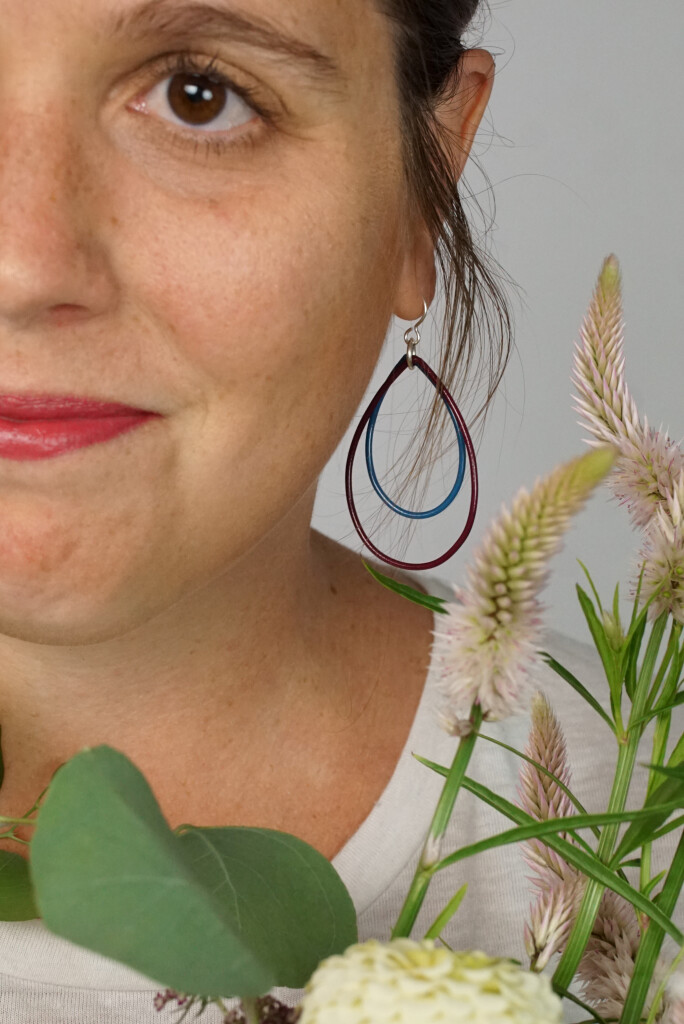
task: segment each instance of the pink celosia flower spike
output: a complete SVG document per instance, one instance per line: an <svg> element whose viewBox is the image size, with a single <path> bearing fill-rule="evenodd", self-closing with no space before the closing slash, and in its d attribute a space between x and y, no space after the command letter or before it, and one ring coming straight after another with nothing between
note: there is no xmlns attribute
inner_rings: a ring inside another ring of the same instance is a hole
<svg viewBox="0 0 684 1024"><path fill-rule="evenodd" d="M634 525L646 532L645 544L639 556L635 580L645 562L642 599L647 600L662 583L666 585L651 607L651 618L666 610L684 624L684 526L681 521L684 500L684 455L680 446L660 431L651 429L645 417L642 424L624 379L623 333L624 329L621 301L621 279L618 261L612 254L605 260L590 307L581 329L581 344L576 346L574 378L579 400L575 406L591 436L590 444L612 443L619 455L610 483L619 501L627 506Z"/></svg>
<svg viewBox="0 0 684 1024"><path fill-rule="evenodd" d="M684 470L659 509L655 519L654 527L647 536L645 544L640 556L640 561L645 563L642 592L642 597L645 601L664 583L664 587L656 596L651 607L651 616L656 617L665 610L669 611L675 620L684 624Z"/></svg>
<svg viewBox="0 0 684 1024"><path fill-rule="evenodd" d="M536 902L531 909L530 920L524 927L524 944L530 960L531 969L542 972L553 956L564 948L578 909L586 882L586 878L569 868L567 879L556 881L540 892Z"/></svg>
<svg viewBox="0 0 684 1024"><path fill-rule="evenodd" d="M583 983L582 998L591 1004L605 1018L620 1018L633 973L641 936L641 932L634 908L627 900L610 890L606 890L588 943L575 977ZM655 964L646 1003L649 1007L667 969L666 961L660 956Z"/></svg>
<svg viewBox="0 0 684 1024"><path fill-rule="evenodd" d="M581 344L576 345L573 379L577 389L577 401L574 407L582 416L581 424L588 430L592 438L588 443L593 445L609 443L616 447L620 455L610 482L619 501L627 506L634 525L642 529L650 529L656 511L666 501L673 482L684 469L684 457L679 446L660 431L653 431L645 417L642 424L624 377L624 325L621 294L621 275L617 258L611 254L604 262L590 306L581 329Z"/></svg>
<svg viewBox="0 0 684 1024"><path fill-rule="evenodd" d="M531 706L531 727L524 753L557 777L567 788L570 784L571 774L567 759L567 750L564 735L557 719L544 695L539 692L534 695ZM540 821L572 815L575 809L570 799L555 781L527 761L522 761L520 770L519 805L526 813ZM540 840L532 839L523 844L523 856L538 877L534 883L538 889L544 888L552 882L567 878L575 871L559 855Z"/></svg>
<svg viewBox="0 0 684 1024"><path fill-rule="evenodd" d="M456 602L445 605L446 614L440 617L443 628L434 633L435 662L441 667L441 685L447 700L442 715L442 725L455 736L468 733L471 704L478 700L485 720L499 720L522 709L527 698L527 683L541 635L541 607L538 596L548 577L547 562L559 548L564 533L593 490L613 467L614 451L605 447L557 467L551 474L537 482L530 494L523 487L515 497L510 512L504 505L500 516L489 528L468 569L468 587L455 589Z"/></svg>
<svg viewBox="0 0 684 1024"><path fill-rule="evenodd" d="M662 1024L684 1024L684 974L680 971L676 971L670 978L667 985L664 1003L662 1010Z"/></svg>
<svg viewBox="0 0 684 1024"><path fill-rule="evenodd" d="M531 909L529 923L524 927L525 945L534 970L543 970L555 953L564 947L582 896L585 881L574 868L540 840L532 839L523 844L523 856L537 876L531 880L538 893L536 901ZM531 727L525 754L553 774L568 788L571 780L565 739L560 725L544 695L539 691L533 698L531 708ZM520 770L519 805L530 815L540 821L571 815L575 809L570 799L555 781L527 761L523 761Z"/></svg>

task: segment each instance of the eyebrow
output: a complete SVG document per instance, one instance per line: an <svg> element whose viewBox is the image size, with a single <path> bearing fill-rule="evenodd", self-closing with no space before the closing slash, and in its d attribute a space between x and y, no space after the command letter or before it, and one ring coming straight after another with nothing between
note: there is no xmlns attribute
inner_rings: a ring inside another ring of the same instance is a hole
<svg viewBox="0 0 684 1024"><path fill-rule="evenodd" d="M332 88L339 87L346 79L344 72L333 58L300 39L287 33L264 19L222 4L181 0L146 0L139 5L118 13L106 30L111 37L120 38L125 36L150 37L157 39L177 39L193 35L203 35L218 40L234 41L294 59L306 75L320 86Z"/></svg>

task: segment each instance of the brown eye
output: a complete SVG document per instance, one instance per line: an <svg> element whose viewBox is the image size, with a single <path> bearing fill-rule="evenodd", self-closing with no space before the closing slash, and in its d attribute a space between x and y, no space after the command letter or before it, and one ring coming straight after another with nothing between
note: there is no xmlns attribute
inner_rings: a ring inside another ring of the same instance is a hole
<svg viewBox="0 0 684 1024"><path fill-rule="evenodd" d="M132 104L132 108L155 114L163 120L182 129L199 129L195 133L200 141L218 140L231 134L230 130L260 118L254 106L244 100L233 83L219 72L212 70L211 76L200 71L189 70L182 68L166 68L167 73L145 94ZM213 131L201 130L209 126Z"/></svg>
<svg viewBox="0 0 684 1024"><path fill-rule="evenodd" d="M227 105L226 86L211 80L207 76L184 73L177 73L171 77L170 84L167 89L166 96L170 109L182 122L195 126L204 125L213 121L219 116Z"/></svg>

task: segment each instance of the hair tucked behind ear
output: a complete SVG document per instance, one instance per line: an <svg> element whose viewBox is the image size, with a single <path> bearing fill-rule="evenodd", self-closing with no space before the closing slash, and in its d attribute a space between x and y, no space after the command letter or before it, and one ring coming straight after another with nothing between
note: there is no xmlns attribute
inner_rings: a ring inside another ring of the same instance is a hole
<svg viewBox="0 0 684 1024"><path fill-rule="evenodd" d="M400 97L405 172L409 195L417 204L435 242L435 253L445 295L445 313L438 374L457 400L471 396L466 382L474 380L486 392L469 423L483 422L508 361L512 346L512 324L506 296L491 268L502 268L475 244L461 201L457 173L450 160L445 128L435 112L439 104L456 93L464 46L461 38L477 11L486 6L478 0L374 0L391 22L396 44L396 76ZM431 465L449 419L443 404L437 393L427 415L418 450L401 492L405 494L411 482L415 481L412 506L416 508L417 474L423 465Z"/></svg>

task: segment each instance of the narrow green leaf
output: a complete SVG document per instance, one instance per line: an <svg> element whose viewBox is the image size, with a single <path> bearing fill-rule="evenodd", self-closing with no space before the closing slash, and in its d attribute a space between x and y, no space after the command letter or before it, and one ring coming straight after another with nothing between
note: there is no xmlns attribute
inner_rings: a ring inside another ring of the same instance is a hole
<svg viewBox="0 0 684 1024"><path fill-rule="evenodd" d="M615 678L615 658L607 638L603 624L599 620L594 607L588 595L580 586L576 585L577 592L580 604L604 668L614 702L619 698Z"/></svg>
<svg viewBox="0 0 684 1024"><path fill-rule="evenodd" d="M598 609L603 614L602 604L597 589L586 565L579 559L577 559L578 562L585 574L587 578L595 598Z"/></svg>
<svg viewBox="0 0 684 1024"><path fill-rule="evenodd" d="M613 875L612 870L600 862L595 854L589 855L558 835L545 830L543 842L584 874L618 893L650 917L648 907L653 905L623 879ZM520 824L524 828L512 830L491 838L497 842L486 840L458 851L458 860L494 846L536 837L531 826L545 824L538 822L517 806L466 775L461 786L510 819ZM447 768L418 755L413 754L418 761L443 776L449 772ZM627 820L646 813L641 811L599 816L583 816L594 817ZM672 922L668 920L669 932L680 945L684 941L684 937ZM555 833L572 830L556 828ZM444 859L437 868L446 866ZM567 819L554 819L558 822L573 820ZM636 903L630 894L638 896ZM502 837L507 837L501 842Z"/></svg>
<svg viewBox="0 0 684 1024"><path fill-rule="evenodd" d="M427 608L432 611L446 614L445 599L421 592L408 585L400 583L381 573L364 560L362 559L364 565L371 575L386 588L395 592L417 604Z"/></svg>
<svg viewBox="0 0 684 1024"><path fill-rule="evenodd" d="M447 776L449 772L449 768L432 761L417 754L413 753L412 755L414 759L443 777Z"/></svg>
<svg viewBox="0 0 684 1024"><path fill-rule="evenodd" d="M7 921L20 921L34 919L39 916L34 900L33 889L30 877L28 860L19 855L8 851L0 851L0 920Z"/></svg>
<svg viewBox="0 0 684 1024"><path fill-rule="evenodd" d="M615 589L613 601L613 617L616 623L620 623L619 593L619 582Z"/></svg>
<svg viewBox="0 0 684 1024"><path fill-rule="evenodd" d="M622 1024L637 1024L641 1019L654 969L664 938L664 930L653 920L641 938L621 1018ZM684 834L680 840L662 891L657 898L659 908L666 914L671 914L675 909L684 881Z"/></svg>
<svg viewBox="0 0 684 1024"><path fill-rule="evenodd" d="M85 749L60 767L52 778L31 842L31 871L36 903L47 927L60 936L125 964L170 988L210 996L259 996L281 982L291 986L297 953L283 952L264 931L282 932L295 947L310 923L317 928L326 920L319 938L321 951L335 947L339 953L355 938L356 929L350 927L350 898L329 862L299 840L273 833L271 853L258 859L254 847L268 845L269 837L232 836L237 851L248 842L251 859L243 870L254 874L247 896L237 891L232 874L240 875L239 856L224 855L230 838L216 834L233 831L188 828L190 835L175 835L170 829L143 774L122 753L106 746ZM271 871L282 889L277 905L264 877ZM293 909L288 887L296 894L293 919L283 924L284 908ZM306 920L297 917L299 903L306 908ZM311 909L321 901L317 918ZM318 941L311 935L308 949Z"/></svg>
<svg viewBox="0 0 684 1024"><path fill-rule="evenodd" d="M647 693L653 677L655 666L667 623L669 612L665 610L657 619L652 628L643 661L637 678L637 690L641 692L642 687Z"/></svg>
<svg viewBox="0 0 684 1024"><path fill-rule="evenodd" d="M598 1014L596 1010L584 1002L568 990L554 985L554 989L559 996L568 1000L589 1014L588 1020L579 1024L608 1024L605 1018Z"/></svg>
<svg viewBox="0 0 684 1024"><path fill-rule="evenodd" d="M524 753L513 747L501 741L480 732L478 734L479 738L486 740L509 751L521 759L532 765L536 770L552 780L558 787L568 798L579 812L583 814L589 813L582 803L575 796L569 788L565 785L561 779L538 762ZM600 836L600 830L595 827L592 830L597 837Z"/></svg>
<svg viewBox="0 0 684 1024"><path fill-rule="evenodd" d="M646 764L642 764L642 766L658 773L677 780L684 785L684 764L672 765ZM655 799L656 790L653 795Z"/></svg>
<svg viewBox="0 0 684 1024"><path fill-rule="evenodd" d="M656 842L656 841L677 828L684 823L684 815L674 819L666 825L654 832L649 841L650 842Z"/></svg>
<svg viewBox="0 0 684 1024"><path fill-rule="evenodd" d="M644 805L644 810L647 816L642 820L634 820L622 837L611 859L611 864L617 864L627 855L645 843L652 841L654 832L663 824L674 810L684 807L684 766L673 768L652 765L643 767L650 767L655 771L670 776L657 786L647 798Z"/></svg>
<svg viewBox="0 0 684 1024"><path fill-rule="evenodd" d="M660 872L646 884L642 891L645 895L650 897L651 892L655 887L663 878L667 872L666 868Z"/></svg>
<svg viewBox="0 0 684 1024"><path fill-rule="evenodd" d="M665 655L656 674L649 693L646 705L646 710L650 710L657 702L664 708L674 700L677 690L677 683L681 670L682 662L680 662L679 641L682 625L673 620Z"/></svg>
<svg viewBox="0 0 684 1024"><path fill-rule="evenodd" d="M656 705L645 715L631 722L629 728L630 730L639 725L648 723L653 718L659 715L673 710L684 703L684 693L679 693L674 701L666 705Z"/></svg>
<svg viewBox="0 0 684 1024"><path fill-rule="evenodd" d="M633 703L636 686L638 658L646 626L646 618L637 622L635 632L623 648L621 659L621 670L625 683L625 689L629 698Z"/></svg>
<svg viewBox="0 0 684 1024"><path fill-rule="evenodd" d="M441 934L458 910L466 894L468 886L466 882L457 892L438 916L425 934L425 939L434 939L441 938Z"/></svg>
<svg viewBox="0 0 684 1024"><path fill-rule="evenodd" d="M645 809L617 812L607 812L585 815L572 815L560 818L551 818L540 821L529 816L529 823L522 826L487 838L462 848L442 859L435 870L441 869L477 853L503 846L538 838L545 842L545 837L563 832L569 832L594 825L620 824L631 821L649 820L656 811L666 813L679 807L680 803L674 803L661 808ZM602 863L596 859L597 865Z"/></svg>
<svg viewBox="0 0 684 1024"><path fill-rule="evenodd" d="M667 764L668 767L672 767L684 763L684 732L675 745L668 759Z"/></svg>
<svg viewBox="0 0 684 1024"><path fill-rule="evenodd" d="M684 944L684 936L673 922L653 903L632 886L620 878L594 855L590 856L583 850L568 841L561 838L557 833L568 830L567 822L573 818L555 819L554 826L547 822L537 822L523 811L488 788L465 776L462 787L511 819L523 823L521 828L513 829L494 837L462 848L440 862L434 871L488 849L534 837L538 834L533 826L541 826L543 830L543 842L558 853L565 861L573 866L583 874L624 897L637 909L658 922L679 945ZM618 814L590 816L595 824L619 818ZM622 820L643 815L644 811L624 812Z"/></svg>
<svg viewBox="0 0 684 1024"><path fill-rule="evenodd" d="M555 660L548 652L540 651L540 655L552 669L572 687L604 720L614 734L616 733L615 725L608 714L599 703L587 689L570 671Z"/></svg>
<svg viewBox="0 0 684 1024"><path fill-rule="evenodd" d="M646 566L646 560L642 564L637 584L628 634L629 637L636 622L637 618L643 582L643 578Z"/></svg>
<svg viewBox="0 0 684 1024"><path fill-rule="evenodd" d="M627 636L625 641L630 642L638 631L642 631L645 626L650 607L668 582L667 578L654 589L636 617L633 616Z"/></svg>

